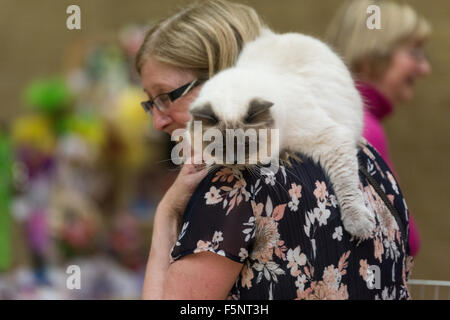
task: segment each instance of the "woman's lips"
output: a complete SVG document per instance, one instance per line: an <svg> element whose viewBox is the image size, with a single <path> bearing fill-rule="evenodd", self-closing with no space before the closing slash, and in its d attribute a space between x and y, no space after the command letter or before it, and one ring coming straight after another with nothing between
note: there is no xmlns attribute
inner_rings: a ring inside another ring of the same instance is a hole
<svg viewBox="0 0 450 320"><path fill-rule="evenodd" d="M412 88L413 86L414 88L415 82L415 78L411 77L407 77L405 81L405 82L407 86Z"/></svg>

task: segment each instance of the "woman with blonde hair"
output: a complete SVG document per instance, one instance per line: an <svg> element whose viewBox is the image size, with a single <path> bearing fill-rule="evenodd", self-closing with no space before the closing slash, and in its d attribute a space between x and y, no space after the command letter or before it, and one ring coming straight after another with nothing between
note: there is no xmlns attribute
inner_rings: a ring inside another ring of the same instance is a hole
<svg viewBox="0 0 450 320"><path fill-rule="evenodd" d="M171 134L174 130L185 127L190 118L189 105L195 98L202 82L220 71L233 65L245 43L255 39L259 34L263 24L256 12L251 8L240 4L217 0L196 2L154 25L147 33L143 43L136 57L136 68L141 77L144 89L152 99L143 103L144 108L152 116L155 129ZM181 216L191 196L198 184L206 175L206 170L200 166L186 164L182 168L177 178L159 204L155 216L151 247L143 290L143 299L160 299L168 296L165 288L170 261L170 252L178 235ZM210 278L208 282L214 285L219 279ZM203 290L199 289L195 294L201 294ZM202 257L205 263L208 257ZM239 270L241 266L236 264Z"/></svg>
<svg viewBox="0 0 450 320"><path fill-rule="evenodd" d="M395 105L410 101L413 97L416 80L431 73L431 67L424 53L424 47L431 33L431 28L428 22L408 5L387 1L359 0L349 2L340 9L330 24L327 33L327 40L343 58L352 72L357 82L357 86L365 102L364 125L363 135L377 150L393 171L393 166L388 150L387 138L381 122L392 113ZM419 250L420 241L417 229L411 217L410 222L410 236L409 241L411 253L414 257ZM371 15L377 15L381 24L379 29L368 27L367 21ZM378 12L371 8L379 8Z"/></svg>
<svg viewBox="0 0 450 320"><path fill-rule="evenodd" d="M411 265L405 247L408 231L408 212L400 191L390 200L374 191L368 184L382 184L388 194L394 194L393 185L384 174L390 170L370 145L361 144L358 155L362 161L376 168L370 179L361 174L360 181L377 221L377 231L373 238L360 242L354 241L344 229L334 193L324 169L307 157L302 157L302 162L293 161L292 166L269 177L251 175L248 171L221 167L207 174L202 166L185 164L174 182L159 204L155 215L151 247L143 289L143 299L372 299L380 298L405 299L409 297L406 283ZM233 66L243 46L260 35L263 25L255 11L247 6L222 0L207 0L194 3L154 26L148 33L137 56L136 66L143 86L150 99L141 104L153 118L154 127L169 134L180 128L185 128L190 118L189 105L196 97L203 82L222 70ZM372 287L373 280L379 278L380 289ZM393 254L382 256L385 250ZM379 270L379 276L372 270Z"/></svg>

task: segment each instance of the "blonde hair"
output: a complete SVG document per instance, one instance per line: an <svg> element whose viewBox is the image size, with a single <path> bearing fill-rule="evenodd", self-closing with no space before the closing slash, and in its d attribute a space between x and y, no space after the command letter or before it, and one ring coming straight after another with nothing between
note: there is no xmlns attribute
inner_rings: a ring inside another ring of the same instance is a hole
<svg viewBox="0 0 450 320"><path fill-rule="evenodd" d="M191 72L199 79L207 79L222 70L231 67L235 62L244 44L256 38L260 34L263 24L257 13L250 7L240 4L219 0L208 0L196 2L170 17L158 23L148 32L136 58L136 67L139 74L146 60L150 57Z"/></svg>
<svg viewBox="0 0 450 320"><path fill-rule="evenodd" d="M408 5L378 0L355 0L340 8L330 25L327 32L327 40L343 58L355 76L361 73L364 66L368 66L370 71L369 77L377 77L383 72L387 66L394 51L401 45L413 40L424 42L429 36L431 32L431 28L428 22L423 17L419 15ZM381 29L369 29L365 23L368 17L367 8L371 5L379 5L380 11Z"/></svg>

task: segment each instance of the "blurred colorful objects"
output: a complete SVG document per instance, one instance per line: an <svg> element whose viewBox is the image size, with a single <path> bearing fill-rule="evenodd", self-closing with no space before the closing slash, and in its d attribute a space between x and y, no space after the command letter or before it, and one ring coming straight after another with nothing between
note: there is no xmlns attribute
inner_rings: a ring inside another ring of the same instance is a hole
<svg viewBox="0 0 450 320"><path fill-rule="evenodd" d="M67 50L69 58L83 56L65 64L73 67L64 74L37 79L25 87L23 93L26 111L12 121L9 132L0 134L0 298L15 299L19 298L84 299L133 298L139 297L147 253L150 243L152 218L158 202L171 177L161 177L161 170L154 163L166 156L167 144L153 131L151 121L139 105L146 97L137 82L138 78L134 69L134 57L143 39L143 29L137 26L129 26L120 32L119 43L101 42L85 47L76 45L84 51ZM70 264L83 264L84 291L68 292L62 279L66 279L65 268ZM20 242L13 241L10 230L16 228ZM22 260L14 253L23 253Z"/></svg>
<svg viewBox="0 0 450 320"><path fill-rule="evenodd" d="M139 102L146 100L146 97L142 89L139 89L135 87L127 87L118 94L117 106L116 110L112 112L111 120L121 137L126 151L123 155L124 164L131 167L135 167L142 166L146 160L150 157L150 153L151 149L146 147L147 137L146 137L151 127L151 122ZM128 125L132 122L132 126Z"/></svg>
<svg viewBox="0 0 450 320"><path fill-rule="evenodd" d="M12 191L12 151L10 142L8 138L4 133L0 131L0 272L10 268L12 263L12 252L11 229L11 221L10 210Z"/></svg>
<svg viewBox="0 0 450 320"><path fill-rule="evenodd" d="M39 114L27 114L20 117L13 122L11 133L12 143L18 147L29 148L40 153L48 155L53 152L56 142L56 138L52 130L51 122L46 116Z"/></svg>
<svg viewBox="0 0 450 320"><path fill-rule="evenodd" d="M46 80L38 80L33 82L26 88L24 96L28 106L37 111L46 114L50 114L63 111L65 109L69 106L71 99L71 94L63 78L56 77Z"/></svg>
<svg viewBox="0 0 450 320"><path fill-rule="evenodd" d="M145 261L146 257L146 253L143 249L145 246L144 240L140 232L137 219L132 215L125 212L115 217L110 235L110 242L111 248L118 259L123 265L135 270L139 270L139 268Z"/></svg>

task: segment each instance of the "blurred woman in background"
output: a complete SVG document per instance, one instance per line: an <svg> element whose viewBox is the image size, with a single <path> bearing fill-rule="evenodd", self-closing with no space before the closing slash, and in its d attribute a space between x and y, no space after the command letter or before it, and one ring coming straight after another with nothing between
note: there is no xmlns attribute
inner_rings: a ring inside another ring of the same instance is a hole
<svg viewBox="0 0 450 320"><path fill-rule="evenodd" d="M395 105L406 103L413 98L416 80L427 75L431 72L431 67L424 53L424 47L431 32L430 24L408 5L385 1L361 0L356 0L348 3L339 10L329 26L327 33L327 40L343 58L352 72L356 81L357 87L365 101L364 124L364 137L376 148L393 171L394 169L388 150L388 145L386 135L381 123L383 119L392 114ZM381 29L369 29L367 25L368 14L367 10L373 4L380 8ZM411 253L414 257L420 248L420 240L418 231L411 216L409 241Z"/></svg>

